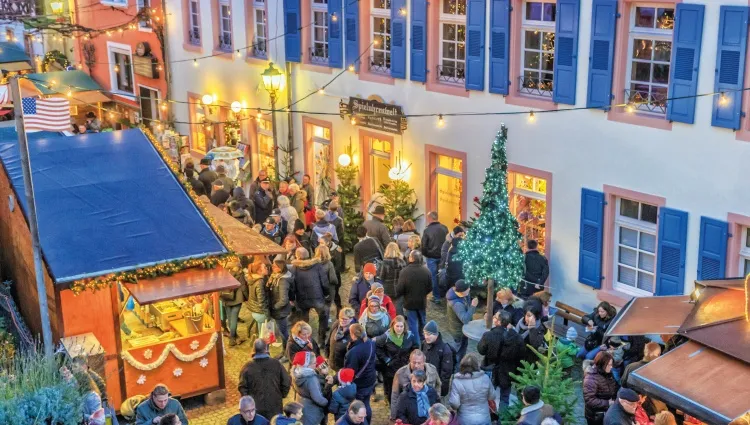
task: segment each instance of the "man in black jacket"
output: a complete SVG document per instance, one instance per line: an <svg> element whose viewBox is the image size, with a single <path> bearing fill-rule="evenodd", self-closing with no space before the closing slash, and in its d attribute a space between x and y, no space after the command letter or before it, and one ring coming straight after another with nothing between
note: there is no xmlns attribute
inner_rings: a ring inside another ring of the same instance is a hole
<svg viewBox="0 0 750 425"><path fill-rule="evenodd" d="M257 339L254 343L254 354L251 361L244 365L240 374L238 389L242 396L250 395L256 401L257 413L266 418L272 418L282 412L283 399L288 395L291 385L290 375L279 361L269 356L267 344L261 339Z"/></svg>
<svg viewBox="0 0 750 425"><path fill-rule="evenodd" d="M433 299L432 300L436 305L441 303L441 296L438 284L438 266L440 262L441 254L441 249L448 233L447 227L438 221L438 215L436 211L432 211L427 214L428 224L423 233L421 243L421 251L426 260L427 266L431 274Z"/></svg>
<svg viewBox="0 0 750 425"><path fill-rule="evenodd" d="M200 180L195 177L195 171L191 166L190 168L186 167L185 172L185 176L191 187L197 196L205 195L205 188L203 184ZM193 165L190 162L189 165Z"/></svg>
<svg viewBox="0 0 750 425"><path fill-rule="evenodd" d="M328 275L317 257L310 260L308 251L304 248L297 248L295 253L296 259L291 262L294 268L295 284L294 299L301 320L309 323L309 310L313 309L317 312L319 319L319 331L318 344L322 347L327 345L328 324L331 296Z"/></svg>
<svg viewBox="0 0 750 425"><path fill-rule="evenodd" d="M214 181L218 178L218 174L210 169L211 161L209 158L202 158L200 161L200 165L201 171L198 178L201 183L203 183L205 195L210 197L212 190L212 186Z"/></svg>
<svg viewBox="0 0 750 425"><path fill-rule="evenodd" d="M274 201L273 194L270 189L270 181L267 179L263 179L260 184L260 188L252 194L252 198L255 205L255 223L263 223L273 210L273 203Z"/></svg>
<svg viewBox="0 0 750 425"><path fill-rule="evenodd" d="M381 205L377 205L371 214L372 218L364 222L363 225L367 230L368 235L376 239L384 251L392 239L391 235L384 223L385 213L385 208Z"/></svg>
<svg viewBox="0 0 750 425"><path fill-rule="evenodd" d="M367 229L363 226L359 226L356 231L359 242L353 247L355 272L359 274L364 264L377 260L383 260L383 252L376 240L369 235Z"/></svg>
<svg viewBox="0 0 750 425"><path fill-rule="evenodd" d="M431 289L431 277L429 271L423 264L423 259L422 255L419 251L411 250L408 260L408 265L402 269L399 275L395 290L396 298L404 297L403 303L403 307L408 323L408 328L415 334L418 344L420 340L418 329L422 329L426 322L426 298Z"/></svg>
<svg viewBox="0 0 750 425"><path fill-rule="evenodd" d="M432 364L436 368L441 381L441 397L447 396L450 389L450 380L454 372L455 359L453 350L449 344L443 341L437 323L431 319L424 327L424 341L421 348L425 355L427 363Z"/></svg>
<svg viewBox="0 0 750 425"><path fill-rule="evenodd" d="M485 363L493 368L493 385L500 389L500 401L506 406L508 405L512 382L509 373L516 373L525 354L525 347L523 338L517 333L511 321L512 317L508 311L500 311L493 316L493 329L483 335L477 347L477 351L485 357Z"/></svg>
<svg viewBox="0 0 750 425"><path fill-rule="evenodd" d="M230 194L225 188L221 180L215 180L212 186L212 190L210 198L211 203L215 206L219 206L227 202L230 196Z"/></svg>
<svg viewBox="0 0 750 425"><path fill-rule="evenodd" d="M543 290L549 274L548 260L537 250L538 244L536 240L531 239L527 241L527 250L525 254L525 266L524 285L519 291L519 297L528 298L536 292Z"/></svg>
<svg viewBox="0 0 750 425"><path fill-rule="evenodd" d="M635 421L635 412L639 403L639 397L637 393L631 389L625 388L621 388L617 394L617 399L609 408L605 414L603 423L606 425L632 425Z"/></svg>

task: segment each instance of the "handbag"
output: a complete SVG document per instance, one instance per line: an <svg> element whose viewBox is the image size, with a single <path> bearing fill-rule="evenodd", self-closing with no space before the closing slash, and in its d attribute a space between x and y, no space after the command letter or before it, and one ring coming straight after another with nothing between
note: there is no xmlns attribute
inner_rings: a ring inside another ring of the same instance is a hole
<svg viewBox="0 0 750 425"><path fill-rule="evenodd" d="M598 330L587 335L584 343L584 347L586 351L592 351L601 344L601 339Z"/></svg>

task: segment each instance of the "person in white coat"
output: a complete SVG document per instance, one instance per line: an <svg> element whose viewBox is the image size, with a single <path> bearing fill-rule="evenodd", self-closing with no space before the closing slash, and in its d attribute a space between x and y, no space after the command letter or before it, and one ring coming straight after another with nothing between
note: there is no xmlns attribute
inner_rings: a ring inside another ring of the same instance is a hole
<svg viewBox="0 0 750 425"><path fill-rule="evenodd" d="M453 377L448 401L451 407L457 411L458 421L461 425L491 425L490 411L488 402L496 399L496 391L489 377L480 367L480 358L478 354L473 352L468 354L461 360L459 370Z"/></svg>

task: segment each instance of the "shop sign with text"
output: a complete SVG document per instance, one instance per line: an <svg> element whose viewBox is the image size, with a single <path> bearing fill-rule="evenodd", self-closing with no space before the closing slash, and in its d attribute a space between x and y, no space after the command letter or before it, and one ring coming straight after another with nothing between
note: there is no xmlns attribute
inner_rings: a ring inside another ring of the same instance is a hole
<svg viewBox="0 0 750 425"><path fill-rule="evenodd" d="M406 119L400 106L382 103L377 101L351 97L348 104L343 102L340 105L340 111L342 118L347 115L356 119L356 125L395 134L400 134L407 129Z"/></svg>

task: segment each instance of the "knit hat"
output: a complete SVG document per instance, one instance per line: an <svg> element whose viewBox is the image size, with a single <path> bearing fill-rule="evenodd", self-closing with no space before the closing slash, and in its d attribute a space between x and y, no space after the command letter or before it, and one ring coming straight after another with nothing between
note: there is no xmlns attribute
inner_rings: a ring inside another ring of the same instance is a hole
<svg viewBox="0 0 750 425"><path fill-rule="evenodd" d="M618 399L619 399L631 402L638 402L640 398L638 394L633 390L628 388L622 388L618 391L617 395Z"/></svg>
<svg viewBox="0 0 750 425"><path fill-rule="evenodd" d="M370 301L377 301L380 306L382 303L381 298L376 295L371 295L368 299L368 305Z"/></svg>
<svg viewBox="0 0 750 425"><path fill-rule="evenodd" d="M355 373L354 369L348 368L343 368L339 370L338 375L338 380L340 383L349 384L353 381Z"/></svg>
<svg viewBox="0 0 750 425"><path fill-rule="evenodd" d="M462 293L468 290L469 289L469 285L462 279L459 280L455 282L455 292L459 292Z"/></svg>
<svg viewBox="0 0 750 425"><path fill-rule="evenodd" d="M573 326L569 327L566 333L566 339L571 340L569 341L574 341L577 339L578 335L577 331Z"/></svg>
<svg viewBox="0 0 750 425"><path fill-rule="evenodd" d="M377 272L376 266L372 263L367 263L363 268L363 273L367 273L376 274Z"/></svg>
<svg viewBox="0 0 750 425"><path fill-rule="evenodd" d="M374 282L370 287L370 289L373 294L378 290L384 290L384 288L382 284L378 282Z"/></svg>
<svg viewBox="0 0 750 425"><path fill-rule="evenodd" d="M464 228L460 226L455 226L453 230L453 234L456 235L460 233L464 233L465 232Z"/></svg>
<svg viewBox="0 0 750 425"><path fill-rule="evenodd" d="M314 353L307 351L301 351L296 353L293 359L292 366L305 366L311 362L315 357Z"/></svg>
<svg viewBox="0 0 750 425"><path fill-rule="evenodd" d="M301 220L297 219L296 219L294 223L294 229L295 233L297 230L303 230L305 229L305 225L304 224Z"/></svg>
<svg viewBox="0 0 750 425"><path fill-rule="evenodd" d="M440 332L439 331L437 323L433 320L431 320L425 325L423 329L425 333L436 335Z"/></svg>
<svg viewBox="0 0 750 425"><path fill-rule="evenodd" d="M322 364L326 363L326 359L325 358L321 356L317 356L315 362L315 366L316 368L321 366Z"/></svg>

